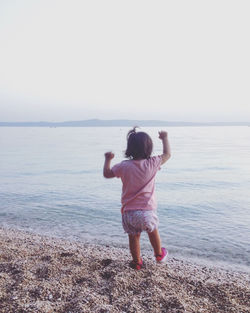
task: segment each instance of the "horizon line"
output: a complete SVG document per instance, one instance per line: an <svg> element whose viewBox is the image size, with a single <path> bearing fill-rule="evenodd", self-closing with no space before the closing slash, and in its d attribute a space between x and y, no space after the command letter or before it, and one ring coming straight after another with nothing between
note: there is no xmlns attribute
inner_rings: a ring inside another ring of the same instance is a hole
<svg viewBox="0 0 250 313"><path fill-rule="evenodd" d="M157 124L181 125L236 125L240 125L244 126L245 125L250 126L250 122L248 121L238 122L240 121L211 121L207 122L201 121L196 122L184 121L171 121L155 119L106 119L93 118L89 119L81 120L76 120L52 121L13 121L5 122L0 120L0 126L18 126L20 125L27 126L31 125L36 126L42 125L47 126L51 125L66 126L72 125L87 126L99 126L96 124L100 124L102 126L110 126L107 124L111 123L111 126L116 126L115 124L124 124L122 125L116 125L119 126L130 126L128 125L123 125L128 123Z"/></svg>

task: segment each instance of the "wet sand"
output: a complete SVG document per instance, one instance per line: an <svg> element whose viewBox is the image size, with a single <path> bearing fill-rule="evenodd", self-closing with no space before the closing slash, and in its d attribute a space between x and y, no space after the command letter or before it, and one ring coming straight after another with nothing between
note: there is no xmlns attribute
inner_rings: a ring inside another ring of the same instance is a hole
<svg viewBox="0 0 250 313"><path fill-rule="evenodd" d="M170 257L166 265L156 265L151 254L142 254L146 267L139 271L134 270L129 267L130 256L128 250L106 246L93 245L66 241L59 239L42 236L20 231L0 228L0 313L16 313L55 312L61 313L96 312L100 313L117 312L166 312L171 313L194 312L223 313L234 312L241 313L250 312L250 274L199 265Z"/></svg>

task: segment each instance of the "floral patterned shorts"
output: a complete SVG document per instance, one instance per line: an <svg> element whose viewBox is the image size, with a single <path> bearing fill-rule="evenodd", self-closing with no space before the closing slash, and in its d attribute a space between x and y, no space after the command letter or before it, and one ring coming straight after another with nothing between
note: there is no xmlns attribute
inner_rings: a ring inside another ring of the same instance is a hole
<svg viewBox="0 0 250 313"><path fill-rule="evenodd" d="M125 211L122 215L122 221L123 227L125 232L129 234L133 235L143 232L141 231L151 232L158 228L159 222L159 220L156 214L156 210L133 210L129 211Z"/></svg>

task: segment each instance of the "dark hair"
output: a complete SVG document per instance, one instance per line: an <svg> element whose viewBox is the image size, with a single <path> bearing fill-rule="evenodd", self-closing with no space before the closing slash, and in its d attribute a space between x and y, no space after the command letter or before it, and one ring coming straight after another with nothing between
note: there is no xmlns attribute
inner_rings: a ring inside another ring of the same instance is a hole
<svg viewBox="0 0 250 313"><path fill-rule="evenodd" d="M136 127L135 127L127 133L127 148L125 152L125 157L132 159L149 159L151 155L153 149L153 145L152 140L148 134L144 132L136 132Z"/></svg>

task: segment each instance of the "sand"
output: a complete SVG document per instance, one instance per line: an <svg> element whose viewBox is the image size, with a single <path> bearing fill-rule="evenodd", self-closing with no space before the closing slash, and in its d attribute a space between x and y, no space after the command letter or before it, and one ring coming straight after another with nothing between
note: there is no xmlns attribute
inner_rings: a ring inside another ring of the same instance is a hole
<svg viewBox="0 0 250 313"><path fill-rule="evenodd" d="M127 249L115 248L111 246L102 246L62 240L15 230L0 228L0 313L12 313L58 312L62 313L95 312L103 313L108 312L167 312L171 313L192 312L238 312L250 312L250 300L249 274L242 272L235 272L218 268L199 265L169 257L167 265L156 265L151 254L142 254L146 268L139 271L134 270L129 267L130 256Z"/></svg>

